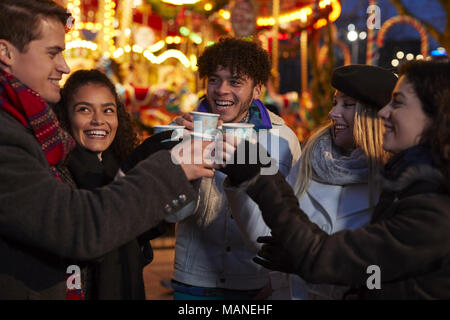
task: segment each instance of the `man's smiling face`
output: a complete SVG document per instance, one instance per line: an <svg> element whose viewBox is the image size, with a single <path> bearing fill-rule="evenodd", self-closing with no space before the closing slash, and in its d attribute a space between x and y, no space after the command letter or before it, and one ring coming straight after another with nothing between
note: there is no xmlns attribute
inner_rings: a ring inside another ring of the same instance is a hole
<svg viewBox="0 0 450 320"><path fill-rule="evenodd" d="M215 73L208 77L207 82L207 100L211 108L213 113L220 114L220 119L227 123L238 122L245 117L251 104L254 99L258 99L261 92L261 85L255 85L253 79L252 79L245 75L238 76L232 73L229 68L224 68L219 66Z"/></svg>
<svg viewBox="0 0 450 320"><path fill-rule="evenodd" d="M40 37L30 42L26 47L24 52L20 52L17 48L13 47L13 51L14 58L12 64L9 69L10 73L16 77L27 86L41 95L41 97L49 103L57 103L60 99L60 89L59 82L64 74L70 72L70 69L66 63L62 53L65 48L65 28L60 22L54 19L42 19L40 26Z"/></svg>

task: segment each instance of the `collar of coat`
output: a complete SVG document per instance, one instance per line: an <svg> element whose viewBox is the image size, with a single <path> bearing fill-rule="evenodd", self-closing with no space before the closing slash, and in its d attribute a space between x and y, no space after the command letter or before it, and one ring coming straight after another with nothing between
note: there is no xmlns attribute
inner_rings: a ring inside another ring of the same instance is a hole
<svg viewBox="0 0 450 320"><path fill-rule="evenodd" d="M268 110L267 111L269 115L270 120L273 126L274 125L281 126L285 124L285 122L282 118L278 116L274 113Z"/></svg>
<svg viewBox="0 0 450 320"><path fill-rule="evenodd" d="M397 192L405 189L417 182L426 182L429 184L433 184L437 188L444 182L444 178L441 172L436 168L432 166L428 165L419 165L417 166L412 166L408 168L402 173L398 179L394 180L390 180L382 177L381 180L383 189Z"/></svg>

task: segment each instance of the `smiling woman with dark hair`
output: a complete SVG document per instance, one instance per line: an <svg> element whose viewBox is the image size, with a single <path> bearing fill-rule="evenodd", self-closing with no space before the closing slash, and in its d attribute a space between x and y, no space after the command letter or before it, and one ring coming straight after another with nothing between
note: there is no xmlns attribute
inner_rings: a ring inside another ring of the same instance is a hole
<svg viewBox="0 0 450 320"><path fill-rule="evenodd" d="M99 71L95 70L79 70L71 75L67 80L62 90L62 97L60 103L54 108L63 127L64 127L74 135L79 144L82 141L89 144L98 144L92 148L98 149L99 156L104 151L110 147L112 152L119 161L123 160L132 152L139 142L130 117L116 92L114 84L110 81L106 75ZM86 128L74 128L75 122L72 120L83 121L80 119L86 119L90 120L96 113L105 115L104 119L111 119L103 122L93 119L94 122ZM106 129L104 137L87 134L89 129ZM95 98L101 102L98 110L94 110L98 106L85 100L86 97L89 100ZM114 122L114 128L110 127L111 120Z"/></svg>
<svg viewBox="0 0 450 320"><path fill-rule="evenodd" d="M138 140L129 115L126 111L115 90L115 86L106 75L97 70L80 70L73 73L67 80L61 92L62 100L53 107L63 127L71 133L77 143L75 150L68 157L67 166L78 188L92 190L105 185L113 181L121 163L136 147ZM85 265L85 272L88 280L85 294L88 299L145 299L142 271L145 264L150 262L152 258L152 250L149 242L150 238L161 234L164 230L164 222L144 235L104 255L100 258Z"/></svg>
<svg viewBox="0 0 450 320"><path fill-rule="evenodd" d="M391 71L379 67L363 65L350 65L336 68L333 72L331 84L336 90L333 100L333 107L329 114L330 120L311 134L304 148L299 162L287 179L295 191L300 207L310 219L326 233L331 234L346 229L355 229L368 223L378 199L380 188L377 179L378 172L389 156L382 147L383 124L377 113L389 100L397 78ZM284 298L303 299L340 299L346 287L314 285L296 277L290 277L290 286L295 288L293 296ZM273 276L273 288L279 287L278 277ZM275 290L274 297L278 294Z"/></svg>

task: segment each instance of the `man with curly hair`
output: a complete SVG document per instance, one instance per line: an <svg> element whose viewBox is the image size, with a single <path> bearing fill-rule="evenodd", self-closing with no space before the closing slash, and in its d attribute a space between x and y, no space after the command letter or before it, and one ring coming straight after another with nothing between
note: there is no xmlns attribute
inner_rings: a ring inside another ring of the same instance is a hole
<svg viewBox="0 0 450 320"><path fill-rule="evenodd" d="M263 294L263 290L269 283L269 271L255 264L252 260L259 246L256 242L256 238L269 232L266 226L258 219L260 212L257 206L244 194L223 189L226 176L223 172L216 171L213 178L202 179L199 185L199 196L192 215L177 223L177 234L174 278L172 282L175 291L174 299L243 299L264 298L270 294ZM300 146L297 137L284 123L282 119L269 111L259 99L263 85L268 81L271 68L269 56L257 43L235 38L222 38L219 42L205 49L198 61L199 73L202 78L207 78L206 97L199 105L198 111L220 114L220 120L225 123L252 123L259 136L261 132L267 133L267 141L259 141L277 161L277 165L283 174L287 175L300 157ZM193 118L189 113L175 119L176 124L184 125L188 130L193 130Z"/></svg>

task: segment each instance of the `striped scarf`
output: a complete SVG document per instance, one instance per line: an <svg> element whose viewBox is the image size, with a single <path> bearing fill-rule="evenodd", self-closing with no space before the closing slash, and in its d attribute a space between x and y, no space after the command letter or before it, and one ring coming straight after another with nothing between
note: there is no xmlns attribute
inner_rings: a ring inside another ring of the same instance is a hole
<svg viewBox="0 0 450 320"><path fill-rule="evenodd" d="M46 102L40 95L23 84L16 78L12 75L0 69L0 109L4 110L18 121L25 127L31 130L39 143L51 168L54 177L61 181L61 173L58 167L75 146L75 142L69 134L62 129L53 111Z"/></svg>

